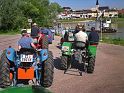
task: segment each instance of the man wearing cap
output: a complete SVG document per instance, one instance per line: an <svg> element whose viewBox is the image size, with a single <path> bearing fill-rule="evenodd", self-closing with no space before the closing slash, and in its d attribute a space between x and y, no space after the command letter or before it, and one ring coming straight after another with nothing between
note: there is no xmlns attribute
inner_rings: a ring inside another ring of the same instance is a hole
<svg viewBox="0 0 124 93"><path fill-rule="evenodd" d="M86 43L88 39L88 37L86 33L85 31L84 33L85 30L83 25L80 25L79 28L79 32L75 34L75 38L77 42L78 41Z"/></svg>
<svg viewBox="0 0 124 93"><path fill-rule="evenodd" d="M33 43L39 43L40 40L42 36L42 30L41 32L40 27L39 29L36 23L35 22L32 26L31 31L31 36L33 39Z"/></svg>
<svg viewBox="0 0 124 93"><path fill-rule="evenodd" d="M75 28L74 34L78 33L79 31L79 27L80 25L79 22Z"/></svg>
<svg viewBox="0 0 124 93"><path fill-rule="evenodd" d="M32 48L36 49L36 47L33 42L33 39L28 35L27 30L23 30L22 32L22 36L20 40L18 42L18 49L20 50L22 48Z"/></svg>
<svg viewBox="0 0 124 93"><path fill-rule="evenodd" d="M36 23L33 23L31 30L31 37L33 38L38 37L39 32L39 28L38 28Z"/></svg>

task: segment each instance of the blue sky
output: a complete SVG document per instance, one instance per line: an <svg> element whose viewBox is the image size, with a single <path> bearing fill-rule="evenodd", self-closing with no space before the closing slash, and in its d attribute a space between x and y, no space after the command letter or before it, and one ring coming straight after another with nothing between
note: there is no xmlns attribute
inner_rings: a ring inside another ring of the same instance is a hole
<svg viewBox="0 0 124 93"><path fill-rule="evenodd" d="M88 9L94 7L96 3L96 0L49 0L52 2L56 2L62 6L63 7L67 7L67 6L72 8L73 9ZM111 8L124 8L124 0L99 0L100 7L101 6L109 6Z"/></svg>

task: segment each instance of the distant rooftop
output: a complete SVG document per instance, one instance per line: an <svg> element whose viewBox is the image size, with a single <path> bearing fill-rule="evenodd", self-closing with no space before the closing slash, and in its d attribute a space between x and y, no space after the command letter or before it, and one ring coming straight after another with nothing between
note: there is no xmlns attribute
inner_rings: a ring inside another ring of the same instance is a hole
<svg viewBox="0 0 124 93"><path fill-rule="evenodd" d="M101 11L105 10L109 10L109 7L107 6L102 6L104 7L99 7L100 12Z"/></svg>
<svg viewBox="0 0 124 93"><path fill-rule="evenodd" d="M72 9L69 7L63 7L63 9Z"/></svg>
<svg viewBox="0 0 124 93"><path fill-rule="evenodd" d="M76 13L77 14L83 13L84 14L93 12L90 10L73 10L72 12Z"/></svg>
<svg viewBox="0 0 124 93"><path fill-rule="evenodd" d="M124 9L120 10L118 10L119 15L120 14L124 14Z"/></svg>

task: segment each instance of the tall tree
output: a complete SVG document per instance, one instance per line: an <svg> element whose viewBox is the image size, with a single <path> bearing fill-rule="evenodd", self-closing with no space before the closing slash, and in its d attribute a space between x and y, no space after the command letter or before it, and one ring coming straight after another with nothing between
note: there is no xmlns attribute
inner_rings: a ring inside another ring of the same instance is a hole
<svg viewBox="0 0 124 93"><path fill-rule="evenodd" d="M1 26L0 27L3 29L8 29L6 30L13 29L17 29L21 27L23 27L27 25L28 25L28 18L30 18L34 21L32 22L37 22L39 25L44 26L48 26L52 24L53 20L54 19L55 19L57 14L61 11L61 7L56 3L50 3L49 0L0 0L0 18L1 24L0 22Z"/></svg>
<svg viewBox="0 0 124 93"><path fill-rule="evenodd" d="M13 29L17 28L16 20L17 21L18 19L18 22L21 15L22 15L19 8L18 7L20 3L20 0L0 0L0 7L1 5L0 10L0 15L1 21L0 19L1 23L1 28L4 29Z"/></svg>

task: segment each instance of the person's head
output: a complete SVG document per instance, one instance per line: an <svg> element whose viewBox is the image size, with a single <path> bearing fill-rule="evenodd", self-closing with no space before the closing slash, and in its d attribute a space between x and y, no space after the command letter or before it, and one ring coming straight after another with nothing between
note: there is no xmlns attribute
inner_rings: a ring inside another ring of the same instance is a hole
<svg viewBox="0 0 124 93"><path fill-rule="evenodd" d="M21 33L23 37L26 36L28 36L27 30L23 30Z"/></svg>
<svg viewBox="0 0 124 93"><path fill-rule="evenodd" d="M95 27L91 27L91 31L95 31Z"/></svg>
<svg viewBox="0 0 124 93"><path fill-rule="evenodd" d="M84 25L79 25L78 29L79 27L79 31L85 31Z"/></svg>
<svg viewBox="0 0 124 93"><path fill-rule="evenodd" d="M70 28L68 27L64 28L67 30Z"/></svg>
<svg viewBox="0 0 124 93"><path fill-rule="evenodd" d="M37 26L37 24L35 23L33 23L32 26Z"/></svg>
<svg viewBox="0 0 124 93"><path fill-rule="evenodd" d="M77 26L80 26L82 24L78 23Z"/></svg>
<svg viewBox="0 0 124 93"><path fill-rule="evenodd" d="M80 31L79 30L80 23L78 23L75 28L76 31Z"/></svg>

